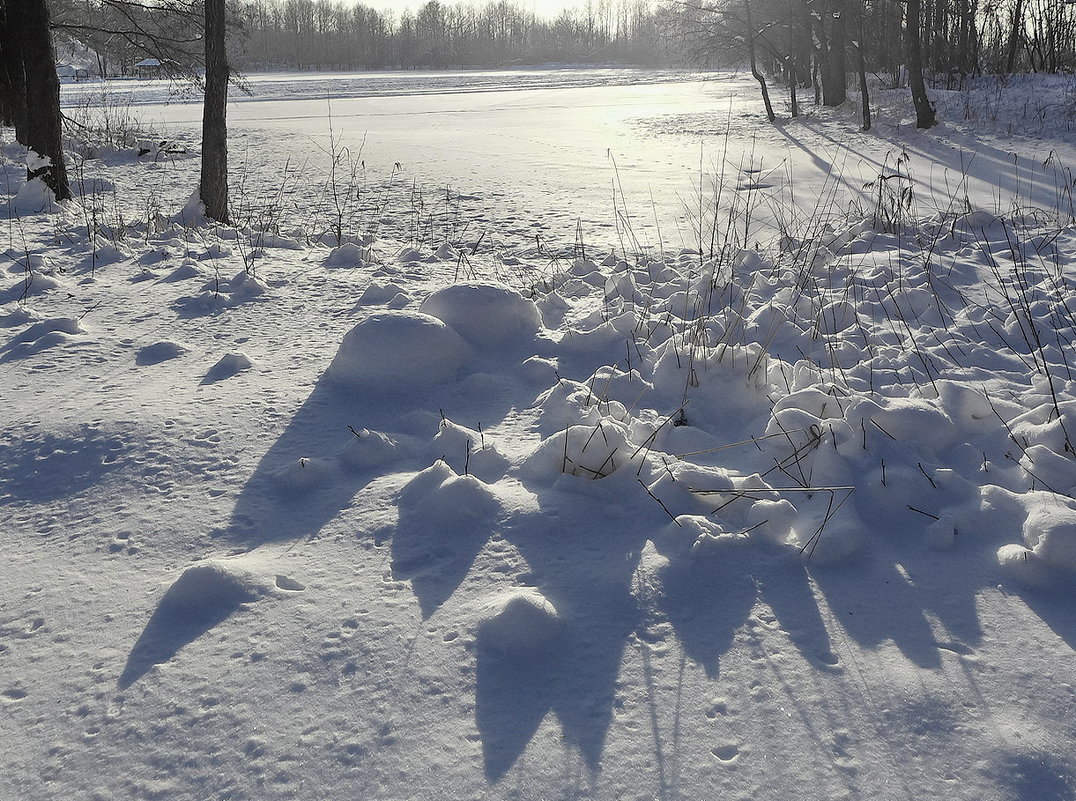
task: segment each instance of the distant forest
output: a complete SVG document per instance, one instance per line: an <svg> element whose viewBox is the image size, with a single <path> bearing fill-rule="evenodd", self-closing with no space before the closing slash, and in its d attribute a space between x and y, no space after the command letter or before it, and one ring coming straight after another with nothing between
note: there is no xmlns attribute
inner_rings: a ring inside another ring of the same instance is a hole
<svg viewBox="0 0 1076 801"><path fill-rule="evenodd" d="M235 45L237 60L251 68L375 69L389 67L442 68L454 66L497 66L546 62L589 63L615 62L654 66L666 60L660 45L658 16L645 0L599 0L547 20L506 0L481 5L447 4L431 0L413 12L393 13L331 0L248 0L237 9L244 30Z"/></svg>
<svg viewBox="0 0 1076 801"><path fill-rule="evenodd" d="M746 64L775 82L821 91L825 104L840 104L854 72L881 75L900 85L922 71L934 84L959 85L966 75L1031 71L1068 72L1076 71L1076 0L588 0L549 19L508 0L444 2L429 0L415 10L393 13L341 0L228 0L228 59L241 70L493 67L540 63L722 66ZM164 72L187 76L201 66L203 2L184 0L47 0L57 41L83 49L82 65L101 75L131 74L141 58L161 59ZM16 0L0 0L0 8L15 7Z"/></svg>

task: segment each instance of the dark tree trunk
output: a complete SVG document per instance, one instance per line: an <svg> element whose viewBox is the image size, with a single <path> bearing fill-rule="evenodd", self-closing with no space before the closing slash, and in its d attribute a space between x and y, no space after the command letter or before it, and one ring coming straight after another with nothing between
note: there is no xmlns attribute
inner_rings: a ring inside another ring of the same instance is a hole
<svg viewBox="0 0 1076 801"><path fill-rule="evenodd" d="M847 78L846 37L844 13L844 0L830 0L826 5L825 18L823 25L825 48L822 78L823 106L837 106L843 104L847 98Z"/></svg>
<svg viewBox="0 0 1076 801"><path fill-rule="evenodd" d="M921 9L920 0L907 0L906 21L906 58L909 76L909 84L916 115L916 127L922 129L933 127L936 123L935 111L927 94L923 74L923 69L920 32Z"/></svg>
<svg viewBox="0 0 1076 801"><path fill-rule="evenodd" d="M66 200L71 197L62 148L62 135L59 99L59 84L51 38L49 11L45 0L8 0L7 8L21 5L22 19L22 47L27 99L33 98L33 102L27 102L27 148L48 162L29 166L28 180L40 177L53 192L58 200Z"/></svg>
<svg viewBox="0 0 1076 801"><path fill-rule="evenodd" d="M758 69L756 57L755 35L750 8L750 0L744 0L746 37L751 72L760 85L766 113L768 121L772 123L776 118L772 106L765 78Z"/></svg>
<svg viewBox="0 0 1076 801"><path fill-rule="evenodd" d="M872 122L871 117L864 51L864 41L865 29L863 17L863 10L861 9L858 21L857 41L856 45L857 59L857 68L861 97L862 131L870 131Z"/></svg>
<svg viewBox="0 0 1076 801"><path fill-rule="evenodd" d="M1013 10L1010 27L1007 57L1005 70L1008 74L1013 72L1018 48L1023 39L1022 33L1023 21L1023 0L1016 0Z"/></svg>
<svg viewBox="0 0 1076 801"><path fill-rule="evenodd" d="M203 112L202 157L199 192L207 217L222 222L228 221L228 198L227 139L226 115L229 72L225 43L225 0L205 0L205 91Z"/></svg>
<svg viewBox="0 0 1076 801"><path fill-rule="evenodd" d="M794 118L799 116L798 92L798 79L795 56L790 56L788 61L787 70L791 110L790 115Z"/></svg>
<svg viewBox="0 0 1076 801"><path fill-rule="evenodd" d="M4 5L2 23L0 30L0 114L3 124L14 128L17 141L26 145L27 130L27 117L25 75L23 65L23 38L21 34L23 27L22 0L7 0Z"/></svg>

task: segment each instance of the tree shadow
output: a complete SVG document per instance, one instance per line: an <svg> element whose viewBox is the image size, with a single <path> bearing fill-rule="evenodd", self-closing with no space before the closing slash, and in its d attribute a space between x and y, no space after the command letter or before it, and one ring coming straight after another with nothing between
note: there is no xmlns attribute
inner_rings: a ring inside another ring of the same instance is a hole
<svg viewBox="0 0 1076 801"><path fill-rule="evenodd" d="M11 435L0 436L0 443L4 443L4 458L0 464L0 498L4 495L35 502L51 502L86 490L98 483L109 473L123 466L125 454L129 451L129 446L121 437L96 430L88 426L82 426L72 433L42 433L33 438L21 438L16 442L6 441Z"/></svg>
<svg viewBox="0 0 1076 801"><path fill-rule="evenodd" d="M618 501L623 490L617 481L603 487L598 483L564 476L566 484L587 483L587 494L577 487L569 489L532 487L538 494L541 512L507 521L501 534L520 550L531 569L530 579L560 613L563 626L559 634L539 655L506 656L480 637L478 648L476 696L476 719L482 739L487 779L499 782L521 755L546 714L553 711L561 725L564 738L580 754L588 770L597 772L613 715L614 691L625 646L641 624L642 615L632 591L633 577L647 532L660 523L657 517L628 514ZM573 521L584 521L594 516L610 517L622 525L590 529ZM559 508L563 502L571 512L572 525L561 524Z"/></svg>
<svg viewBox="0 0 1076 801"><path fill-rule="evenodd" d="M1067 765L1053 756L1045 753L1036 754L1007 754L1000 762L996 769L999 782L1006 792L1004 797L1010 801L1073 801L1076 797L1076 780Z"/></svg>
<svg viewBox="0 0 1076 801"><path fill-rule="evenodd" d="M499 378L473 372L456 382L406 391L393 391L393 387L371 387L358 390L341 387L324 376L261 459L237 497L231 520L218 534L251 548L261 543L315 537L326 524L351 505L357 493L387 471L423 469L438 457L430 455L428 445L436 434L442 417L432 410L439 409L450 416L455 408L467 408L475 417L471 424L496 425L510 408L513 392L501 386ZM392 454L380 450L368 459L363 454L362 437L356 438L363 429L380 432L402 443ZM359 449L351 456L345 453L346 448ZM476 387L483 389L478 404Z"/></svg>

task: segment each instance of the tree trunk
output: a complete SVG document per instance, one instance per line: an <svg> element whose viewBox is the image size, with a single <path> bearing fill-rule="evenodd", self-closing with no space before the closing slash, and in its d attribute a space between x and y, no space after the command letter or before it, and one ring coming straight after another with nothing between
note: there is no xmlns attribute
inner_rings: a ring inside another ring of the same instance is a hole
<svg viewBox="0 0 1076 801"><path fill-rule="evenodd" d="M825 36L825 48L822 78L823 106L839 106L847 100L847 82L846 37L843 0L831 0L826 5L826 18L822 26Z"/></svg>
<svg viewBox="0 0 1076 801"><path fill-rule="evenodd" d="M26 147L43 159L38 163L30 163L28 171L28 180L40 177L54 193L57 200L67 200L71 197L62 148L62 134L59 98L59 84L51 38L49 11L45 0L8 0L7 8L21 5L23 61L27 98L33 98L33 102L27 102Z"/></svg>
<svg viewBox="0 0 1076 801"><path fill-rule="evenodd" d="M861 97L862 131L870 131L872 122L869 101L869 96L864 53L864 40L865 28L863 18L864 11L861 9L858 21L858 39L856 43L857 61L857 68Z"/></svg>
<svg viewBox="0 0 1076 801"><path fill-rule="evenodd" d="M794 118L799 116L798 92L797 83L798 79L795 56L790 56L787 65L788 79L791 110L790 115Z"/></svg>
<svg viewBox="0 0 1076 801"><path fill-rule="evenodd" d="M23 38L21 34L23 27L21 0L9 0L4 4L2 26L0 30L0 113L4 125L14 127L17 141L26 145L27 131L27 117L25 76L23 64Z"/></svg>
<svg viewBox="0 0 1076 801"><path fill-rule="evenodd" d="M907 0L906 21L906 58L909 76L909 84L916 113L916 127L922 129L933 127L936 123L935 111L927 94L923 74L920 28L921 9L920 0Z"/></svg>
<svg viewBox="0 0 1076 801"><path fill-rule="evenodd" d="M760 85L766 113L768 121L772 123L776 118L772 106L765 78L757 68L755 41L755 36L750 8L750 0L744 0L746 35L745 39L747 44L751 72Z"/></svg>
<svg viewBox="0 0 1076 801"><path fill-rule="evenodd" d="M1017 52L1019 45L1023 39L1022 31L1023 25L1023 0L1016 0L1012 14L1009 36L1008 48L1005 71L1011 74L1014 69Z"/></svg>
<svg viewBox="0 0 1076 801"><path fill-rule="evenodd" d="M222 222L228 222L228 198L227 137L226 116L229 69L225 44L225 0L205 0L205 91L203 113L202 156L199 192L207 217Z"/></svg>

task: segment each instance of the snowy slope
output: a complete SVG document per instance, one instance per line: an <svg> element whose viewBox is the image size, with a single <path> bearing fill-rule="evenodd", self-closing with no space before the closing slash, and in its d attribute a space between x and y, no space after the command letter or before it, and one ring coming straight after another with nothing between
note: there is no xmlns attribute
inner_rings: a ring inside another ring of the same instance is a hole
<svg viewBox="0 0 1076 801"><path fill-rule="evenodd" d="M349 233L262 200L238 227L208 225L186 207L195 154L150 162L116 151L83 169L110 182L64 208L40 211L47 198L20 183L16 147L5 148L9 191L0 328L0 525L9 559L0 584L0 758L10 798L661 798L1064 799L1074 797L1076 500L1072 282L1076 237L1064 159L1074 144L1063 117L1024 140L954 121L931 135L906 131L882 95L882 123L866 153L889 176L873 185L825 170L779 183L756 171L764 127L730 136L730 147L754 138L753 151L727 151L720 197L664 223L668 241L641 251L648 223L607 208L602 237L543 242L464 201L445 218L414 204L412 185L385 174L369 190L378 216L347 206ZM984 157L946 204L922 176L943 172L978 137L983 153L1020 152L1013 172ZM802 142L850 137L851 110L787 125ZM687 147L692 121L669 113L635 122L670 148ZM508 214L543 208L550 198L523 193Z"/></svg>

